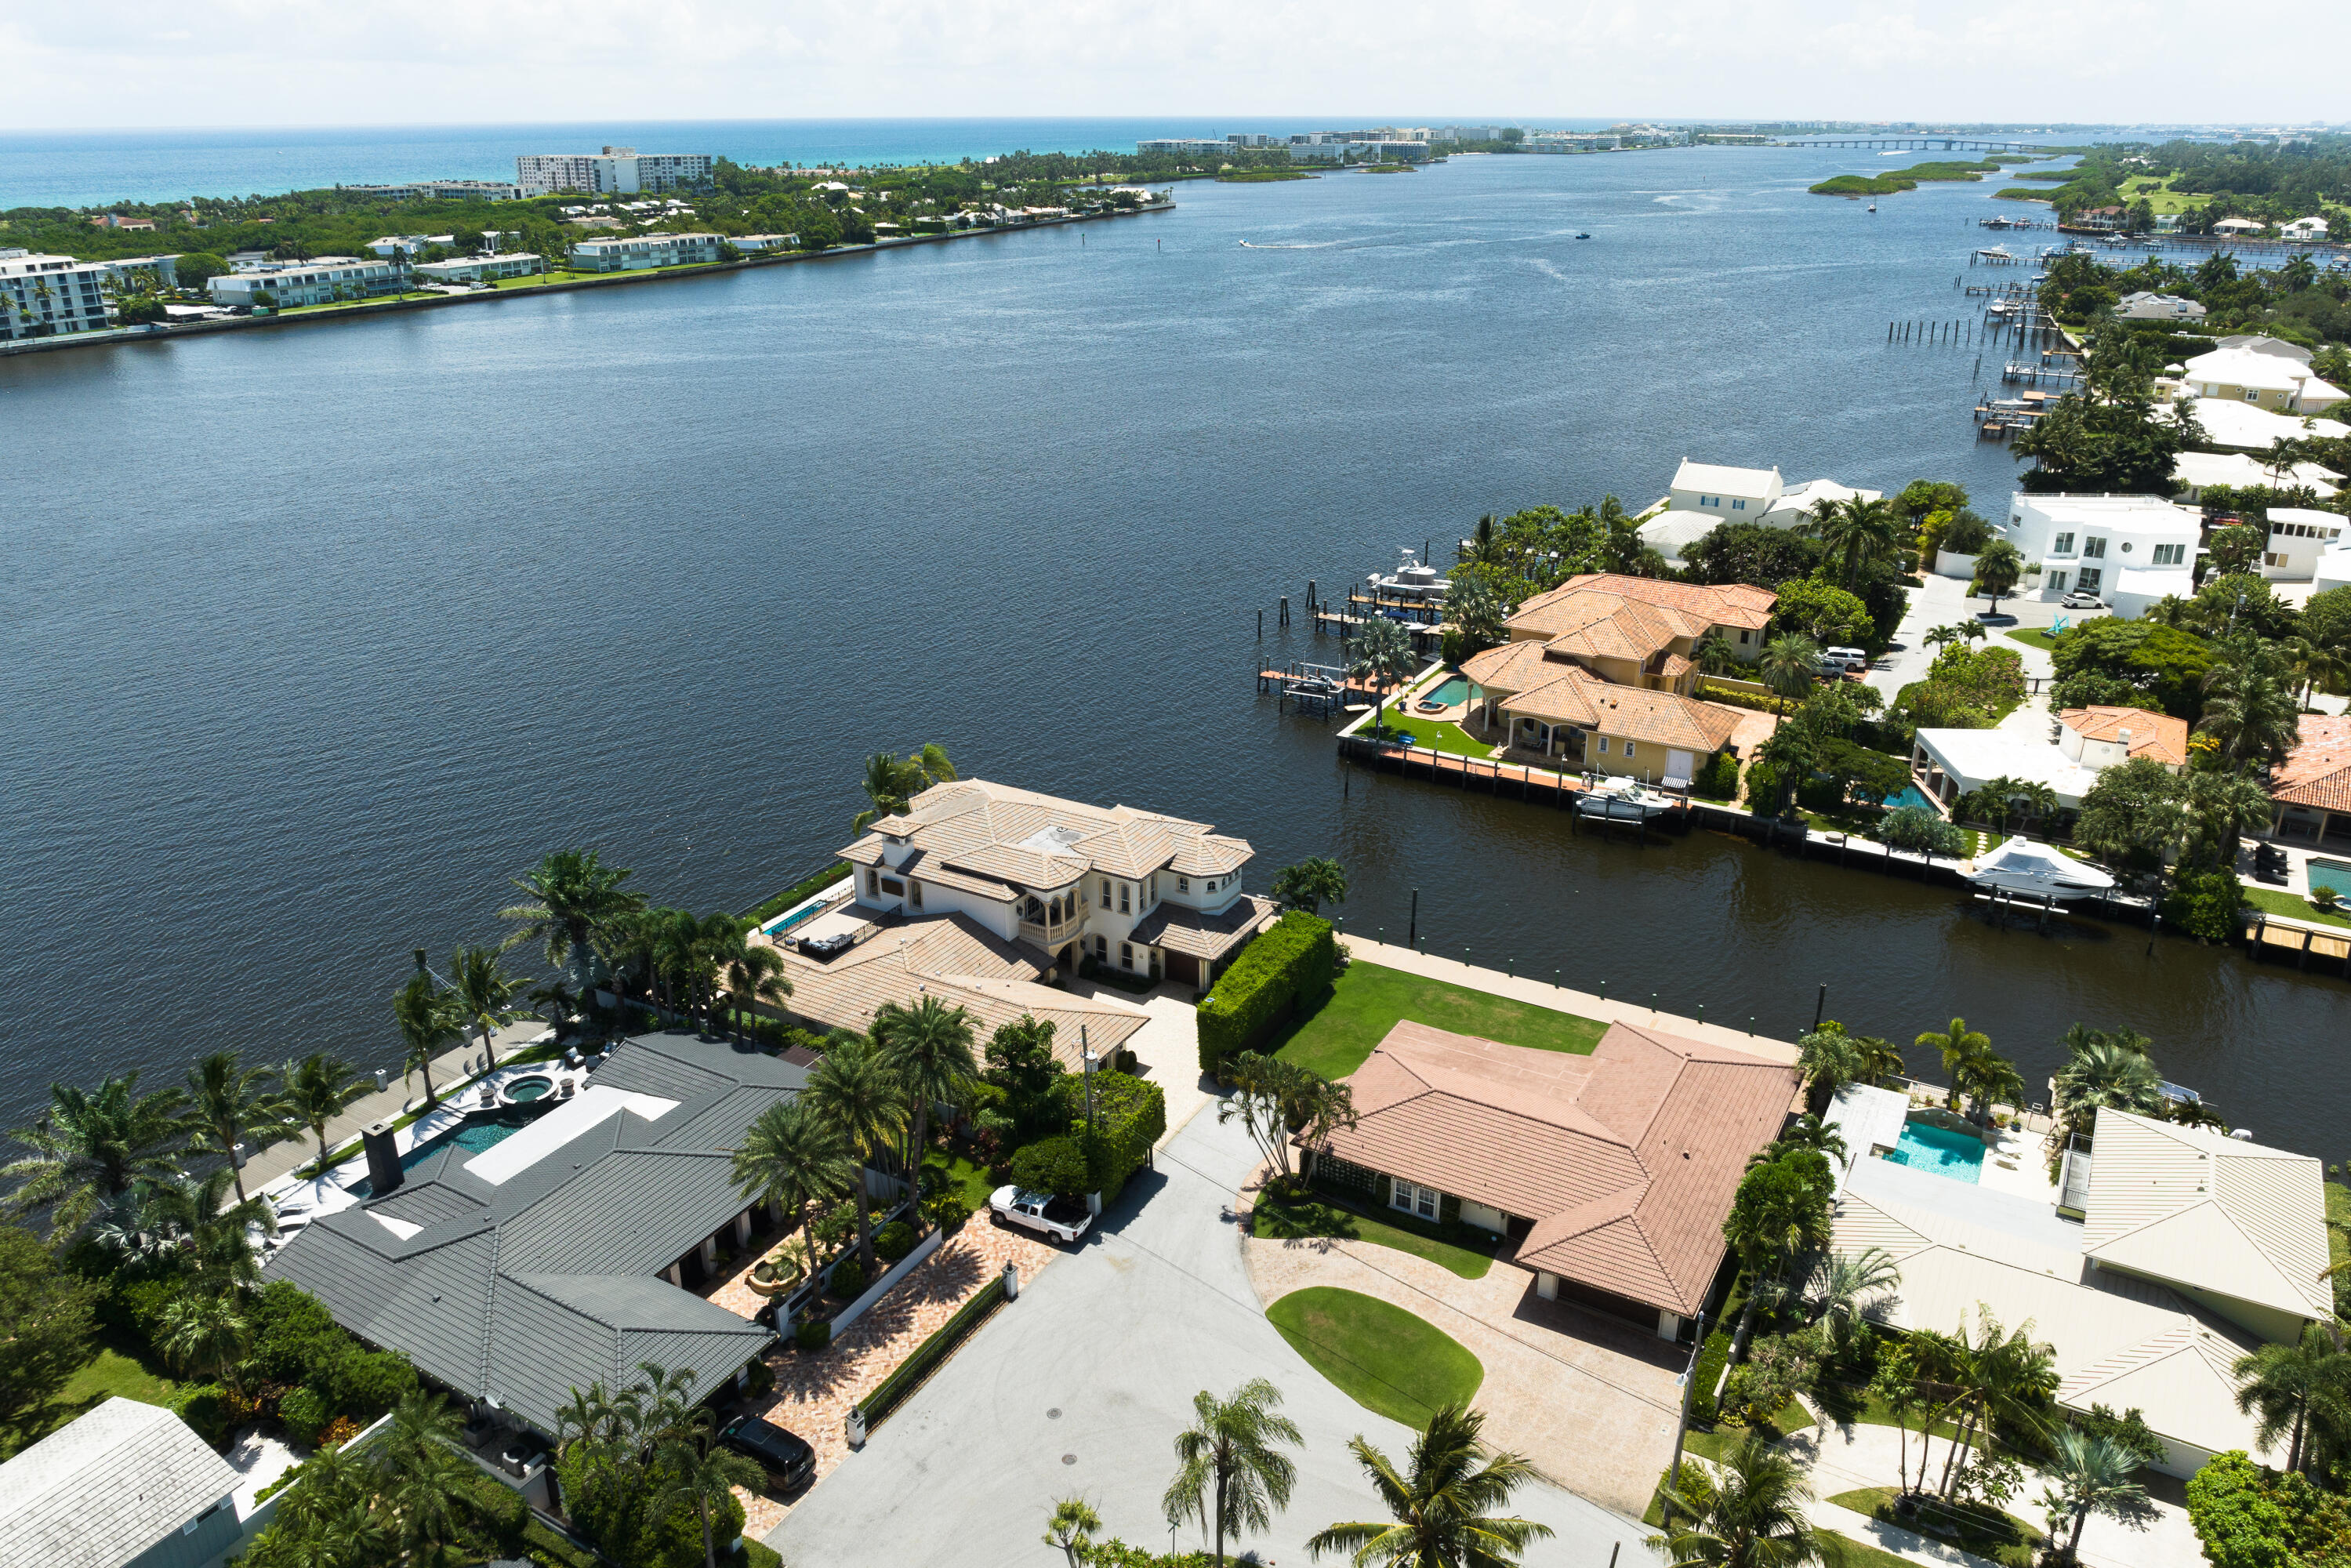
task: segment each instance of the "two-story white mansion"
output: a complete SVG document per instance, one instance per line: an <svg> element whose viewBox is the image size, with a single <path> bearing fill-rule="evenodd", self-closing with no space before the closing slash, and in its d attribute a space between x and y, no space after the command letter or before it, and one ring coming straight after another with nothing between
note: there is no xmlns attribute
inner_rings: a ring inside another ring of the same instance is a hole
<svg viewBox="0 0 2351 1568"><path fill-rule="evenodd" d="M1242 870L1254 853L1247 841L1214 832L1212 826L1120 805L1102 809L974 779L934 786L914 800L906 812L885 817L840 854L854 867L857 908L914 916L961 915L1002 940L1032 947L1061 975L1073 974L1086 956L1106 969L1205 988L1276 909L1274 902L1242 891Z"/></svg>

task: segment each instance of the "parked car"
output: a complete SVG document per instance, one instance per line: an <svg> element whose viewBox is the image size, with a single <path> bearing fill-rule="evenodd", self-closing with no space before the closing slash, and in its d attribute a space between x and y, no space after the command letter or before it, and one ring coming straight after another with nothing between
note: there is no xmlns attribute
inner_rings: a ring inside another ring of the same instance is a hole
<svg viewBox="0 0 2351 1568"><path fill-rule="evenodd" d="M720 1431L720 1440L728 1448L756 1461L766 1472L771 1490L788 1491L802 1487L813 1479L814 1450L807 1441L758 1416L745 1416L729 1420Z"/></svg>
<svg viewBox="0 0 2351 1568"><path fill-rule="evenodd" d="M1847 646L1831 646L1822 650L1820 657L1824 664L1833 664L1842 672L1857 674L1865 673L1869 666L1869 658L1865 650Z"/></svg>
<svg viewBox="0 0 2351 1568"><path fill-rule="evenodd" d="M1042 1232L1064 1242L1074 1242L1089 1229L1092 1217L1083 1200L1060 1197L1008 1186L996 1189L990 1199L991 1211L1002 1221Z"/></svg>
<svg viewBox="0 0 2351 1568"><path fill-rule="evenodd" d="M2062 608L2079 610L2106 610L2106 605L2094 591L2074 590L2064 594L2060 601Z"/></svg>

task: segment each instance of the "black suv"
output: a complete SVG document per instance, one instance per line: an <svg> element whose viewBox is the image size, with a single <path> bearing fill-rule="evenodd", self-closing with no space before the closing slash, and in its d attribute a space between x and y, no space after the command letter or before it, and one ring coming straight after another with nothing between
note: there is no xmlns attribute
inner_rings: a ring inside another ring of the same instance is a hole
<svg viewBox="0 0 2351 1568"><path fill-rule="evenodd" d="M795 1435L759 1417L746 1416L730 1419L721 1430L720 1438L729 1448L755 1460L765 1469L772 1490L789 1491L804 1486L812 1479L815 1454L811 1446Z"/></svg>

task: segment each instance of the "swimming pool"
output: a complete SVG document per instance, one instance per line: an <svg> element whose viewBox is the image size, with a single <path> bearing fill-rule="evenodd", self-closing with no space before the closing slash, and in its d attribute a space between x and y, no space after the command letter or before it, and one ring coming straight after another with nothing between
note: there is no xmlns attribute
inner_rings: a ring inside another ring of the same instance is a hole
<svg viewBox="0 0 2351 1568"><path fill-rule="evenodd" d="M1423 694L1418 700L1435 702L1447 706L1458 705L1467 699L1470 685L1464 676L1455 674L1448 677L1434 688Z"/></svg>
<svg viewBox="0 0 2351 1568"><path fill-rule="evenodd" d="M788 914L762 928L764 933L772 938L778 938L797 925L824 912L829 905L829 901L820 899Z"/></svg>
<svg viewBox="0 0 2351 1568"><path fill-rule="evenodd" d="M471 1116L456 1127L420 1142L401 1156L402 1170L410 1170L452 1146L474 1155L496 1145L536 1118L538 1107L529 1111L507 1110ZM346 1189L362 1199L372 1195L371 1181L364 1176Z"/></svg>
<svg viewBox="0 0 2351 1568"><path fill-rule="evenodd" d="M2330 887L2347 900L2351 900L2351 862L2331 860L2314 858L2307 862L2307 876L2310 888L2314 891L2322 887Z"/></svg>
<svg viewBox="0 0 2351 1568"><path fill-rule="evenodd" d="M1952 1132L1930 1124L1905 1123L1896 1148L1886 1156L1890 1161L1970 1184L1978 1184L1985 1147L1980 1139L1970 1134Z"/></svg>
<svg viewBox="0 0 2351 1568"><path fill-rule="evenodd" d="M1905 807L1933 808L1929 800L1914 783L1904 787L1900 791L1886 800L1883 803L1889 810Z"/></svg>

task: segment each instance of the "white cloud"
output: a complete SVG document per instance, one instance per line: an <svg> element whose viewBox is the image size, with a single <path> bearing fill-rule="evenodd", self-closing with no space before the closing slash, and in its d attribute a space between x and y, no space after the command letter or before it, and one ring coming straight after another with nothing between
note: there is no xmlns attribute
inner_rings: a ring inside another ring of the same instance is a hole
<svg viewBox="0 0 2351 1568"><path fill-rule="evenodd" d="M1604 0L1353 0L1146 5L1126 0L516 0L423 9L214 0L193 33L184 0L128 0L124 5L20 6L0 32L11 79L0 120L15 127L351 123L944 115L1723 116L2115 120L2301 120L2342 112L2324 69L2351 33L2339 9L2296 15L2297 47L2281 50L2266 24L2219 24L2208 7L2168 0L2121 7L2069 0L1962 9L1913 3L1705 0L1667 7Z"/></svg>

